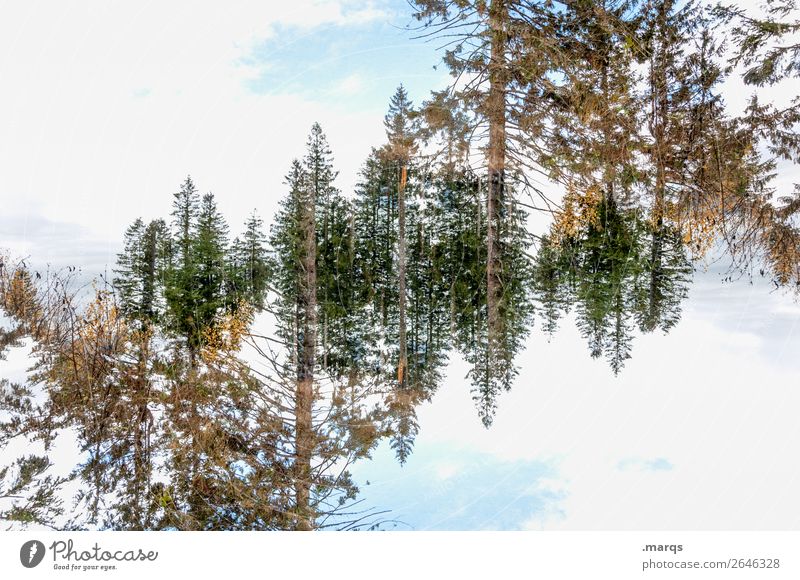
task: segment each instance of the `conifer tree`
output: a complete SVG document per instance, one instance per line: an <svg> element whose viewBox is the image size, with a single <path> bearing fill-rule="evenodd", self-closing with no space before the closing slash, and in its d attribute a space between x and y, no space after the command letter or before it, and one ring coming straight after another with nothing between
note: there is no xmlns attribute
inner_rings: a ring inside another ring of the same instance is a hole
<svg viewBox="0 0 800 580"><path fill-rule="evenodd" d="M644 332L651 332L658 329L666 333L679 321L683 302L688 296L688 290L693 269L680 233L673 225L663 225L658 229L646 228L649 235L645 242L644 272L637 284L634 312L639 329Z"/></svg>
<svg viewBox="0 0 800 580"><path fill-rule="evenodd" d="M166 306L164 296L165 275L168 270L171 250L169 230L163 220L154 220L146 226L138 217L125 233L124 248L122 253L118 255L114 285L119 293L120 304L124 314L130 319L139 321L144 327L163 319Z"/></svg>
<svg viewBox="0 0 800 580"><path fill-rule="evenodd" d="M452 40L451 48L445 54L444 61L454 78L454 85L445 91L435 94L427 108L435 110L425 116L444 129L457 117L450 113L455 102L461 102L467 110L469 133L477 144L485 146L486 192L486 259L487 346L490 360L508 360L508 353L500 351L510 339L503 314L503 274L509 260L501 251L506 208L514 204L513 192L530 183L524 176L524 170L538 170L547 148L541 137L545 134L549 95L553 84L549 74L556 69L561 58L558 44L559 8L555 2L520 2L513 0L494 0L490 2L449 2L442 0L415 0L415 17L423 23L424 35L442 35Z"/></svg>
<svg viewBox="0 0 800 580"><path fill-rule="evenodd" d="M259 310L264 306L269 279L267 240L264 231L263 221L254 211L246 221L244 233L241 238L236 238L231 247L231 271L228 276L229 285L226 293L230 307L240 300L244 300Z"/></svg>
<svg viewBox="0 0 800 580"><path fill-rule="evenodd" d="M380 386L370 368L369 355L359 341L367 332L351 326L357 319L357 288L354 273L355 242L349 206L332 187L334 172L325 138L316 124L312 129L304 162L294 161L286 181L289 191L283 200L270 236L271 265L276 293L275 303L269 309L275 313L282 351L274 353L265 347L259 350L279 372L273 377L260 377L265 394L277 404L266 415L279 429L280 446L289 450L285 464L288 476L280 486L279 495L289 497L290 526L295 529L313 529L321 527L354 496L356 489L345 468L351 460L369 453L383 432L381 403L376 407L366 406L367 397L380 394Z"/></svg>
<svg viewBox="0 0 800 580"><path fill-rule="evenodd" d="M800 8L796 0L767 0L762 7L762 15L753 15L742 6L718 4L714 9L715 15L728 22L733 22L732 37L737 49L733 56L733 64L746 67L742 77L747 85L764 86L773 85L787 78L800 76L800 45L792 40L792 35L800 31Z"/></svg>
<svg viewBox="0 0 800 580"><path fill-rule="evenodd" d="M311 494L311 465L314 446L314 439L312 422L314 399L314 377L316 369L317 337L318 330L316 206L320 201L324 204L322 245L324 250L328 249L329 206L325 203L329 194L327 176L330 169L325 166L325 152L319 126L315 125L312 131L307 169L308 180L300 191L298 224L297 231L299 256L296 306L298 330L297 381L295 396L295 441L295 460L293 464L293 476L295 480L295 507L298 531L312 529ZM325 301L322 306L324 317L323 325L327 325L328 289L327 284L323 293ZM323 350L327 346L324 341L328 338L323 335Z"/></svg>
<svg viewBox="0 0 800 580"><path fill-rule="evenodd" d="M366 360L375 361L374 376L388 387L390 412L393 423L392 445L402 463L409 457L417 430L415 407L430 398L438 385L440 368L450 343L440 322L446 318L441 314L445 288L437 271L441 267L440 244L435 239L434 214L426 192L426 174L417 154L418 129L415 112L404 88L400 86L393 96L384 123L388 141L381 147L373 150L364 165L353 205L353 226L355 234L355 273L365 281L356 294L360 315L368 324L361 340Z"/></svg>
<svg viewBox="0 0 800 580"><path fill-rule="evenodd" d="M499 338L499 349L490 354L488 322L485 246L487 219L482 193L484 181L467 168L452 170L445 165L434 177L430 187L435 197L428 203L431 213L428 223L432 230L431 237L439 242L432 245L433 264L432 277L440 286L431 288L427 293L443 297L431 312L433 326L443 327L447 321L454 340L440 343L452 345L462 353L471 366L469 374L473 395L480 416L486 427L491 424L498 395L512 386L516 371L514 360L530 330L533 310L530 289L533 271L532 262L528 254L531 238L526 226L526 212L511 199L503 208L503 228L498 231L499 246L509 267L500 278L503 287L501 316L506 330Z"/></svg>
<svg viewBox="0 0 800 580"><path fill-rule="evenodd" d="M386 163L379 150L374 148L361 170L361 180L357 186L354 204L354 223L357 237L356 250L356 267L364 282L359 293L361 302L369 307L366 313L371 319L370 323L386 331L386 336L382 339L389 343L397 344L397 338L391 335L391 329L395 327L396 307L399 302L394 252L397 242L396 211L396 173Z"/></svg>
<svg viewBox="0 0 800 580"><path fill-rule="evenodd" d="M641 103L635 90L638 75L634 67L639 52L635 3L627 0L605 0L593 3L568 3L561 17L561 51L566 57L558 70L565 80L550 91L552 129L546 138L548 153L542 160L545 168L556 168L573 193L578 192L586 197L592 189L599 190L606 199L613 199L619 204L630 204L634 187L639 177L635 154L639 146L640 116Z"/></svg>
<svg viewBox="0 0 800 580"><path fill-rule="evenodd" d="M716 223L729 225L723 235L737 268L751 271L758 269L762 276L769 276L778 288L786 287L800 291L800 231L795 223L800 206L800 186L796 182L792 191L780 191L772 184L778 159L797 164L800 160L800 139L797 128L800 123L800 100L794 98L791 103L780 107L761 102L759 92L769 95L773 87L800 76L800 45L794 41L800 27L800 8L795 0L767 0L760 8L760 13L735 5L718 5L714 10L715 15L731 26L728 31L735 47L729 62L741 76L746 85L754 87L754 91L744 115L738 119L737 144L742 144L747 162L739 173L749 185L746 196L735 196L726 206L727 218ZM753 151L762 151L762 156L756 155ZM764 151L768 151L769 157L764 158Z"/></svg>
<svg viewBox="0 0 800 580"><path fill-rule="evenodd" d="M187 177L181 187L180 191L174 194L173 209L173 256L171 266L167 275L166 296L171 330L183 338L189 353L190 366L195 363L199 339L197 321L198 314L197 309L200 298L196 284L197 268L195 261L194 243L199 209L199 195L191 178Z"/></svg>
<svg viewBox="0 0 800 580"><path fill-rule="evenodd" d="M391 99L389 110L384 120L388 141L385 151L386 161L397 168L397 205L398 211L397 244L398 318L398 358L397 373L398 389L406 388L408 377L407 299L407 268L408 264L406 230L407 213L406 208L406 189L408 182L409 166L416 147L415 143L414 130L411 124L412 105L405 90L401 84Z"/></svg>
<svg viewBox="0 0 800 580"><path fill-rule="evenodd" d="M307 180L308 194L315 205L315 220L319 221L318 233L315 237L317 247L314 253L321 275L316 278L318 297L321 309L320 318L321 360L323 367L327 367L330 345L331 322L337 308L338 286L341 282L337 268L337 258L341 245L341 240L336 237L336 220L342 217L341 207L344 203L339 192L333 184L338 172L333 169L332 153L325 136L319 124L315 123L312 127L307 143L307 151L303 162Z"/></svg>
<svg viewBox="0 0 800 580"><path fill-rule="evenodd" d="M228 227L223 216L219 213L213 194L208 193L203 196L198 216L197 225L191 245L192 259L195 277L194 284L198 299L194 309L193 331L190 341L196 349L203 343L204 332L212 326L217 316L224 310L226 303L226 268Z"/></svg>

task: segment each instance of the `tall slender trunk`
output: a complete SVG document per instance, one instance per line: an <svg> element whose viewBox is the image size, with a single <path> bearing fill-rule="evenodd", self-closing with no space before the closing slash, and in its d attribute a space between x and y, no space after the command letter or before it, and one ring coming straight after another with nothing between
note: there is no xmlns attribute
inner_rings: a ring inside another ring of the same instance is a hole
<svg viewBox="0 0 800 580"><path fill-rule="evenodd" d="M482 257L481 253L482 249L480 245L480 240L482 236L482 218L481 181L478 176L478 183L475 206L476 212L476 239L478 242L475 247L476 263L480 263ZM476 335L476 327L480 313L481 306L479 300L476 302L477 294L472 299L472 303L474 307L472 313L472 323L470 326L471 333L470 338L471 344L474 344Z"/></svg>
<svg viewBox="0 0 800 580"><path fill-rule="evenodd" d="M663 215L665 207L666 179L666 161L667 139L666 130L668 102L666 70L665 58L663 53L667 50L666 41L663 30L660 30L656 40L656 47L651 57L650 70L651 100L651 125L650 130L653 137L653 153L655 168L654 221L659 224L663 222ZM661 6L658 16L660 26L665 26L667 6Z"/></svg>
<svg viewBox="0 0 800 580"><path fill-rule="evenodd" d="M387 187L386 202L386 213L384 247L384 264L385 272L382 280L381 303L381 309L384 332L388 326L388 301L387 292L389 284L391 284L391 278L390 273L392 269L392 262L391 258L392 250L392 241L391 237L392 229L392 195L391 190Z"/></svg>
<svg viewBox="0 0 800 580"><path fill-rule="evenodd" d="M414 352L418 352L420 347L420 337L419 330L421 325L420 322L420 313L421 309L420 302L420 292L416 291L412 293L414 298L413 311L414 318L412 328L412 347ZM418 266L422 253L422 224L417 221L417 257L415 261Z"/></svg>
<svg viewBox="0 0 800 580"><path fill-rule="evenodd" d="M615 202L615 192L616 166L617 161L616 154L611 150L614 146L614 137L610 129L609 123L605 122L602 127L603 141L603 156L605 161L604 174L606 185L604 193L605 202L608 204ZM601 65L601 70L600 89L604 99L603 106L610 112L611 99L610 94L608 77L610 62L609 63L610 39L604 34L602 43L603 55Z"/></svg>
<svg viewBox="0 0 800 580"><path fill-rule="evenodd" d="M324 277L322 303L322 315L323 319L322 330L322 368L327 370L328 362L328 312L329 306L328 279ZM334 210L326 193L323 220L323 241L322 246L323 250L322 257L323 271L332 271L334 269L326 270L330 250L329 245L329 211Z"/></svg>
<svg viewBox="0 0 800 580"><path fill-rule="evenodd" d="M651 74L652 112L654 127L652 131L654 142L656 172L655 181L653 216L653 241L651 251L650 313L653 314L656 297L656 276L660 266L661 245L666 198L667 162L665 155L667 148L667 137L666 130L668 102L666 71L664 67L663 57L657 53L651 58ZM662 33L659 40L657 51L665 51L667 47ZM662 7L658 18L663 22L666 18L665 7Z"/></svg>
<svg viewBox="0 0 800 580"><path fill-rule="evenodd" d="M146 245L144 253L145 265L145 270L143 278L142 297L142 314L148 321L154 319L156 276L157 242L158 241L154 230L151 223L145 231L145 243Z"/></svg>
<svg viewBox="0 0 800 580"><path fill-rule="evenodd" d="M425 369L429 368L430 358L430 354L434 346L434 320L435 312L433 296L434 291L432 274L433 266L433 261L431 257L431 243L427 243L427 253L426 267L428 275L427 277L427 333L424 359Z"/></svg>
<svg viewBox="0 0 800 580"><path fill-rule="evenodd" d="M487 98L487 116L489 125L488 162L487 233L487 334L489 350L493 351L498 344L503 332L503 323L501 315L502 287L502 265L499 242L499 230L501 219L501 207L504 195L506 154L506 97L507 85L506 42L506 26L508 19L508 8L505 0L493 0L489 10L489 24L491 36L491 53L489 67L489 92Z"/></svg>
<svg viewBox="0 0 800 580"><path fill-rule="evenodd" d="M401 162L400 175L398 187L398 279L399 305L399 344L398 385L401 389L405 387L407 382L408 366L406 316L406 230L406 215L405 192L407 177L407 168L405 162Z"/></svg>
<svg viewBox="0 0 800 580"><path fill-rule="evenodd" d="M148 487L150 456L150 412L148 407L149 397L149 382L147 376L147 362L149 355L149 342L150 330L148 325L142 332L142 337L137 358L136 399L136 416L134 430L134 477L133 495L137 510L133 517L137 520L135 524L136 528L143 530L150 526L149 515L149 509L145 509L144 514L138 510L145 505Z"/></svg>
<svg viewBox="0 0 800 580"><path fill-rule="evenodd" d="M356 289L354 281L358 279L355 269L356 260L355 255L355 217L353 212L350 212L348 219L348 278L350 282L347 285L347 315L345 321L346 334L348 342L348 363L351 368L351 378L358 371L355 367L356 359L352 341L357 340L350 337L357 336L354 319L349 316L356 308L357 297L356 296Z"/></svg>
<svg viewBox="0 0 800 580"><path fill-rule="evenodd" d="M302 329L302 335L298 340L300 349L295 399L295 446L294 479L296 506L296 530L312 530L314 519L310 503L311 477L311 462L314 444L312 420L313 397L317 331L317 298L315 198L307 195L302 203L302 219L299 233L301 238L300 291L298 295L299 325Z"/></svg>

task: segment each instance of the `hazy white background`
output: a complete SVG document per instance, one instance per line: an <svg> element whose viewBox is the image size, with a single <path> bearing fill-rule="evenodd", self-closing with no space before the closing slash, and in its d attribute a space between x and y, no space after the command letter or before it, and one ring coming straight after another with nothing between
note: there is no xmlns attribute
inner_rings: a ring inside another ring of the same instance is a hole
<svg viewBox="0 0 800 580"><path fill-rule="evenodd" d="M235 234L252 208L269 220L283 191L282 180L292 158L302 155L309 126L318 120L328 135L341 173L337 184L348 193L370 148L383 142L382 118L393 89L403 81L416 103L447 81L433 44L411 39L409 9L402 0L348 1L120 2L100 0L75 2L3 1L0 27L0 245L39 264L81 264L89 276L111 268L125 228L134 219L166 216L178 185L190 173L201 191L213 191ZM761 283L721 284L720 265L696 276L682 322L668 336L650 335L635 340L632 359L617 379L603 361L593 361L569 319L550 343L535 329L521 358L521 374L513 391L502 397L492 430L483 430L472 407L464 363L454 359L440 393L420 411L422 431L410 462L400 469L385 446L356 470L366 505L392 509L392 516L413 529L554 528L587 529L796 529L800 521L800 420L800 345L798 304ZM742 107L749 91L732 81L725 96L734 107ZM800 92L797 82L772 91L779 103ZM6 361L4 374L20 372L26 361L20 353ZM800 176L787 168L778 183L785 189Z"/></svg>

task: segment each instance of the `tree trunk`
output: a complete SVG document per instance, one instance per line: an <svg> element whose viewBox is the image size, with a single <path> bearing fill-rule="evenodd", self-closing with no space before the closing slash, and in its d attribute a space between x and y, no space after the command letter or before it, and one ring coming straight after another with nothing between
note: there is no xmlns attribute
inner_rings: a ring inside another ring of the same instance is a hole
<svg viewBox="0 0 800 580"><path fill-rule="evenodd" d="M133 494L137 511L146 504L148 486L150 458L150 441L149 430L151 417L148 405L150 399L147 363L149 356L149 343L150 331L149 323L143 332L138 354L137 365L136 396L136 415L134 431L134 479ZM149 508L143 513L136 513L131 517L136 518L136 529L144 530L150 527Z"/></svg>
<svg viewBox="0 0 800 580"><path fill-rule="evenodd" d="M300 291L298 295L298 308L301 318L298 323L302 328L302 335L298 337L298 345L300 349L295 400L295 468L296 530L312 530L314 520L310 504L311 476L311 462L314 444L312 417L317 330L317 287L316 262L315 199L310 196L303 200L301 228L299 233L301 238Z"/></svg>
<svg viewBox="0 0 800 580"><path fill-rule="evenodd" d="M487 331L489 350L493 352L503 332L503 323L501 315L502 285L502 265L499 243L499 230L501 219L501 206L504 195L504 188L506 153L506 93L507 89L506 40L506 26L508 19L508 8L505 0L492 0L489 12L489 23L491 35L491 54L489 66L489 92L487 98L487 116L489 125L488 162L487 231Z"/></svg>
<svg viewBox="0 0 800 580"><path fill-rule="evenodd" d="M405 388L407 380L408 366L407 343L406 314L406 231L406 215L405 190L407 179L407 168L405 163L401 163L398 191L398 281L399 303L399 344L398 385L401 389Z"/></svg>
<svg viewBox="0 0 800 580"><path fill-rule="evenodd" d="M653 125L651 131L653 135L656 170L653 215L653 242L651 250L651 280L649 292L651 323L654 319L656 295L657 272L660 268L660 259L666 197L666 153L668 145L666 131L668 104L668 82L663 60L657 53L651 58L651 91L653 95L652 111ZM659 37L659 47L662 52L666 50L666 40L662 33ZM663 22L666 18L665 7L662 7L658 18Z"/></svg>

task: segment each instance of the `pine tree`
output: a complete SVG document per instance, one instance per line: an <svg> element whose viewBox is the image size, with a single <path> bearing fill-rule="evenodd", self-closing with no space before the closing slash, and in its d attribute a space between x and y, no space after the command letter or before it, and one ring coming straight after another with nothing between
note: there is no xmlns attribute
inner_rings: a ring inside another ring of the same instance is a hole
<svg viewBox="0 0 800 580"><path fill-rule="evenodd" d="M574 300L574 273L576 269L571 259L572 254L555 243L551 236L546 235L541 238L534 267L533 282L534 299L538 305L537 312L543 324L542 330L551 338L557 332L560 319L570 310Z"/></svg>
<svg viewBox="0 0 800 580"><path fill-rule="evenodd" d="M461 102L468 111L469 134L485 148L487 185L486 206L486 259L487 345L492 360L506 360L508 353L500 352L507 339L506 321L503 316L503 274L509 259L501 253L503 224L506 208L515 203L512 192L528 185L522 170L534 169L546 153L546 145L543 141L552 83L549 73L555 70L560 59L560 48L554 40L559 36L559 10L553 2L521 2L510 0L453 3L440 0L417 0L415 17L423 23L423 34L447 36L453 40L452 48L446 52L444 60L455 80L470 78L466 83L457 84L434 96L427 109L450 111L455 102ZM425 115L443 128L450 126L456 115L438 112Z"/></svg>
<svg viewBox="0 0 800 580"><path fill-rule="evenodd" d="M388 144L384 151L388 163L396 166L398 175L397 194L398 219L397 232L397 244L398 316L399 349L397 371L398 388L402 389L406 388L408 377L407 301L407 268L408 264L406 232L406 189L408 182L409 165L416 148L411 118L413 110L405 89L400 85L391 100L389 110L384 120L388 140Z"/></svg>
<svg viewBox="0 0 800 580"><path fill-rule="evenodd" d="M297 343L299 333L297 304L299 300L301 268L301 251L298 230L301 219L301 205L306 185L306 177L301 161L294 160L285 180L288 190L287 195L282 199L272 227L269 239L270 257L270 269L274 274L273 284L277 294L275 307L279 321L277 332L292 355L292 368L297 368L299 347Z"/></svg>
<svg viewBox="0 0 800 580"><path fill-rule="evenodd" d="M778 192L773 182L778 159L794 163L800 162L800 137L796 129L800 122L800 102L796 98L788 106L776 107L759 99L759 92L770 95L772 88L800 76L800 45L791 41L800 29L800 10L795 0L767 0L756 14L746 8L733 5L718 5L714 10L715 15L731 26L728 31L735 47L729 62L741 76L746 85L754 87L754 91L744 115L737 120L736 144L744 149L732 149L748 160L739 173L746 194L728 200L725 219L718 220L718 224L731 224L723 233L736 267L751 273L758 268L761 275L770 277L777 288L789 288L800 292L800 230L795 223L800 207L800 184L795 183L792 192ZM768 152L768 157L759 156L755 151Z"/></svg>
<svg viewBox="0 0 800 580"><path fill-rule="evenodd" d="M195 262L194 242L199 210L199 195L190 177L187 177L179 192L174 194L173 209L173 256L171 266L167 275L166 298L168 307L169 325L173 332L184 339L189 355L190 366L195 363L200 336L197 323L198 307L200 296L196 285L197 269Z"/></svg>
<svg viewBox="0 0 800 580"><path fill-rule="evenodd" d="M138 321L143 327L162 320L166 308L164 296L165 277L169 266L171 248L169 231L163 220L153 220L146 227L141 219L137 219L128 229L125 234L124 249L118 256L115 272L114 285L119 293L122 311L128 318Z"/></svg>
<svg viewBox="0 0 800 580"><path fill-rule="evenodd" d="M209 193L203 196L198 217L196 230L191 244L192 260L194 271L194 286L198 299L194 307L193 328L190 342L196 349L204 343L204 333L212 327L218 315L224 311L226 304L226 268L228 228L223 216L219 213L213 194Z"/></svg>
<svg viewBox="0 0 800 580"><path fill-rule="evenodd" d="M353 225L355 240L355 273L364 283L356 290L357 306L368 326L353 325L361 328L364 358L374 370L370 373L387 387L393 434L391 444L401 462L406 461L411 452L417 431L416 406L430 398L438 386L440 374L450 343L442 323L445 319L446 287L442 280L442 246L436 238L434 200L428 198L426 169L416 154L418 135L417 116L405 90L400 86L393 96L384 123L388 141L378 149L373 149L362 170L353 205Z"/></svg>
<svg viewBox="0 0 800 580"><path fill-rule="evenodd" d="M651 332L658 328L666 334L680 319L682 303L688 296L688 290L693 269L680 233L672 226L663 226L657 230L647 227L649 236L645 243L650 246L644 248L645 255L644 270L636 289L635 315L639 329L643 332Z"/></svg>
<svg viewBox="0 0 800 580"><path fill-rule="evenodd" d="M268 264L267 238L264 233L263 222L254 211L246 221L244 233L241 238L236 238L232 244L229 261L231 268L227 277L228 285L225 292L228 298L229 308L235 308L236 304L241 300L253 305L256 310L260 310L264 307L270 275Z"/></svg>
<svg viewBox="0 0 800 580"><path fill-rule="evenodd" d="M329 341L329 326L331 315L331 310L336 308L334 298L337 281L334 266L337 249L332 238L333 200L340 195L333 184L337 174L333 169L331 151L326 138L319 124L315 123L312 127L307 143L307 152L303 161L307 179L307 186L315 207L315 215L319 222L319 232L315 236L317 247L314 254L319 267L323 274L316 279L319 286L317 290L321 308L320 329L322 364L326 367Z"/></svg>
<svg viewBox="0 0 800 580"><path fill-rule="evenodd" d="M597 188L609 199L615 199L618 204L630 204L633 188L639 177L636 153L639 148L639 136L641 103L635 90L638 75L634 67L638 51L636 3L625 0L605 0L597 3L568 3L561 18L562 52L566 58L559 65L564 81L550 91L552 128L547 137L548 154L542 159L544 167L556 172L573 188L585 194L589 189Z"/></svg>
<svg viewBox="0 0 800 580"><path fill-rule="evenodd" d="M478 322L478 340L473 351L468 351L465 358L472 363L473 395L482 421L487 428L491 425L495 411L497 397L501 392L510 390L518 371L514 359L522 348L533 321L533 303L530 291L533 277L533 261L528 253L533 239L527 229L527 213L511 196L504 201L500 211L502 227L497 230L498 247L503 257L503 271L499 279L502 290L499 314L503 322L503 332L492 341L492 332L487 301L484 319L479 313Z"/></svg>
<svg viewBox="0 0 800 580"><path fill-rule="evenodd" d="M192 262L191 248L193 237L193 231L196 225L198 213L199 197L195 186L190 176L187 176L179 192L174 194L173 209L172 214L175 233L174 238L176 242L176 265L180 268L187 268Z"/></svg>
<svg viewBox="0 0 800 580"><path fill-rule="evenodd" d="M763 14L756 16L749 14L745 8L733 5L717 5L714 11L717 17L734 24L731 32L734 43L738 50L733 55L733 64L746 66L742 79L749 85L762 86L773 85L787 78L800 75L800 45L791 42L791 36L800 30L800 9L796 0L767 0L763 7Z"/></svg>
<svg viewBox="0 0 800 580"><path fill-rule="evenodd" d="M598 194L591 204L581 197L568 196L564 213L540 244L534 275L534 290L547 331L553 332L560 316L575 307L577 326L587 342L592 357L605 356L615 374L619 373L630 356L635 325L641 332L652 332L657 328L666 333L679 321L682 301L687 297L692 269L681 236L673 226L662 226L657 230L639 208L620 208L615 201ZM584 206L577 211L573 206L578 198Z"/></svg>
<svg viewBox="0 0 800 580"><path fill-rule="evenodd" d="M272 349L259 349L279 372L273 377L261 377L262 388L277 405L264 416L275 425L281 425L278 437L281 447L289 450L284 464L288 477L279 486L278 495L289 498L289 526L294 529L312 529L320 527L353 498L357 490L345 468L353 459L367 455L382 434L383 406L377 398L377 408L366 405L367 398L379 396L381 387L372 370L372 357L362 340L369 332L361 317L361 290L356 275L355 220L349 205L332 186L333 171L330 151L319 126L312 127L304 162L294 161L286 181L288 188L270 235L271 266L276 296L269 310L275 313L282 351L271 355Z"/></svg>
<svg viewBox="0 0 800 580"><path fill-rule="evenodd" d="M124 251L118 255L116 272L117 276L114 280L114 285L118 289L126 314L134 318L149 318L150 314L144 304L146 300L143 296L143 285L140 277L143 269L141 265L144 249L144 222L138 217L126 231L124 237Z"/></svg>
<svg viewBox="0 0 800 580"><path fill-rule="evenodd" d="M316 446L312 421L315 399L314 381L318 363L317 352L320 312L324 317L330 314L328 300L330 272L327 268L330 249L331 183L335 175L329 161L330 151L320 127L315 123L308 141L305 163L294 162L287 180L290 189L279 216L271 240L274 254L279 258L275 268L279 282L279 300L278 321L289 351L290 369L294 368L294 391L289 411L293 421L293 460L291 464L294 495L293 515L295 528L301 530L312 529L315 519L312 506L311 464ZM323 301L319 301L318 268L324 272L321 277ZM318 235L318 222L321 218L323 227ZM317 255L321 247L322 255Z"/></svg>
<svg viewBox="0 0 800 580"><path fill-rule="evenodd" d="M369 305L368 314L371 318L371 324L383 329L385 333L380 335L387 343L397 344L397 338L392 335L390 329L395 326L396 310L395 305L399 304L394 249L397 245L396 174L377 150L373 150L365 163L361 173L361 180L356 188L354 204L354 222L356 233L356 263L358 271L364 282L359 293L362 303Z"/></svg>
<svg viewBox="0 0 800 580"><path fill-rule="evenodd" d="M490 354L488 319L485 245L487 222L483 194L483 181L468 169L452 170L445 165L433 178L430 187L435 197L427 203L431 213L427 221L432 230L430 237L438 242L432 244L432 279L435 284L428 293L443 297L431 311L431 324L445 331L447 321L453 341L436 340L444 350L451 344L462 353L472 367L469 373L474 398L481 418L486 426L491 424L498 394L511 388L516 372L514 360L530 330L533 311L530 289L534 267L527 251L532 241L526 225L527 213L512 200L503 207L503 228L498 231L499 248L504 254L505 269L500 279L503 287L501 316L504 322L504 332L498 339L499 349Z"/></svg>

